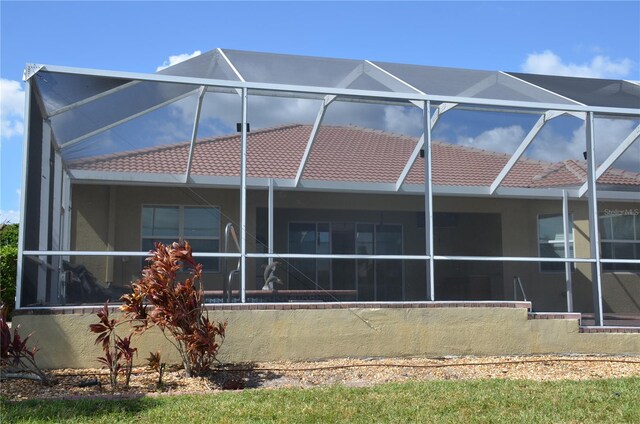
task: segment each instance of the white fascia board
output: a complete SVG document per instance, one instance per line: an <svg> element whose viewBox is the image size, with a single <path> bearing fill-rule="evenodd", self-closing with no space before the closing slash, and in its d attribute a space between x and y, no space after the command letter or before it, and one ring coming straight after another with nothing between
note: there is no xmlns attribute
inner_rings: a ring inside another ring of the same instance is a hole
<svg viewBox="0 0 640 424"><path fill-rule="evenodd" d="M597 197L599 201L606 200L610 201L631 202L640 202L640 191L614 191L608 190L606 191L597 189Z"/></svg>
<svg viewBox="0 0 640 424"><path fill-rule="evenodd" d="M231 81L202 78L117 71L110 71L82 68L77 68L49 65L45 65L41 70L49 72L115 78L131 80L152 81L199 86L203 85L233 88L243 88L281 92L288 92L324 95L350 96L358 98L396 99L410 101L425 101L429 100L436 103L457 103L475 105L500 106L541 110L549 110L553 109L580 112L588 112L623 115L635 115L640 116L640 108L617 108L568 104L546 103L526 101L514 101L463 97L461 96L423 95L416 93L404 93L380 91L347 89L281 84Z"/></svg>
<svg viewBox="0 0 640 424"><path fill-rule="evenodd" d="M128 185L136 185L136 183L179 184L184 184L184 174L170 174L148 173L126 172L93 171L89 170L79 170L70 168L68 172L70 177L74 183L85 182L98 182L102 181L106 183L132 183Z"/></svg>
<svg viewBox="0 0 640 424"><path fill-rule="evenodd" d="M224 188L239 189L240 177L220 176L191 176L188 183L184 184L184 174L119 173L113 172L78 170L71 169L69 172L74 184L108 184L134 186L155 186L159 185L168 186L212 188ZM394 183L375 183L338 181L302 180L297 188L294 179L273 179L274 188L281 190L324 192L373 193L389 194L398 193L409 195L424 195L424 184L404 184L400 191L396 192ZM577 199L578 188L574 187L542 188L521 188L501 187L490 197L489 192L489 187L479 186L455 186L433 185L433 194L439 196L507 198L546 199L561 199L563 190L567 190L570 199ZM603 200L624 201L640 201L640 193L627 191L608 191L598 190L598 197ZM262 189L267 190L269 186L269 178L253 177L247 177L247 189Z"/></svg>

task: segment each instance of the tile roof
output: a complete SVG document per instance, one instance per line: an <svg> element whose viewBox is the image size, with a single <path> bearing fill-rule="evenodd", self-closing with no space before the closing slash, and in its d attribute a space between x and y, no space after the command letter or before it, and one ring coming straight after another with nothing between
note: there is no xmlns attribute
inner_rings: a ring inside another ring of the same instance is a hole
<svg viewBox="0 0 640 424"><path fill-rule="evenodd" d="M353 126L322 126L317 135L303 175L303 179L318 180L393 183L397 181L417 142L416 138ZM252 177L265 177L291 179L295 177L312 129L311 125L294 124L250 132L247 139L247 176ZM477 186L490 186L509 159L510 155L442 142L433 142L433 181L434 185ZM189 142L172 144L82 159L68 164L72 169L101 171L181 174L185 172L189 149ZM504 187L555 187L580 185L586 181L586 161L569 160L554 163L521 158L502 182ZM231 135L200 139L196 142L191 171L192 175L235 176L240 175L240 135ZM640 173L612 169L608 171L599 179L599 183L619 185L640 186ZM406 183L424 184L424 160L418 157L407 177Z"/></svg>

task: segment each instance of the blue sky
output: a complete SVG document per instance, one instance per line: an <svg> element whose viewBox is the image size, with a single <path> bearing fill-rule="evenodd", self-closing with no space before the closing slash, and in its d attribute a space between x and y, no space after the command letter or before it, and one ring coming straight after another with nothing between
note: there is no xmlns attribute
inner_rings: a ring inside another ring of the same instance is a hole
<svg viewBox="0 0 640 424"><path fill-rule="evenodd" d="M0 151L1 159L0 221L17 219L19 208L22 150L23 69L26 63L35 63L138 72L155 72L159 66L170 63L170 57L223 48L468 68L640 80L640 2L364 2L70 2L0 1L1 54L0 75L2 79Z"/></svg>

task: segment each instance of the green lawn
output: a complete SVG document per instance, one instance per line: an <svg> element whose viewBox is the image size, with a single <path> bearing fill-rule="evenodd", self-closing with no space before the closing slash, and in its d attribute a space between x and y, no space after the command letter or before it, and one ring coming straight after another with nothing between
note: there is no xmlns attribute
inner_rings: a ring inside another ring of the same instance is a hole
<svg viewBox="0 0 640 424"><path fill-rule="evenodd" d="M439 381L383 385L371 388L346 388L341 386L313 389L248 390L241 392L225 392L208 395L172 396L120 401L91 400L71 401L27 401L16 403L2 402L1 423L34 422L80 422L103 423L127 422L158 423L219 422L226 423L249 422L282 422L287 423L310 422L436 422L573 423L640 422L640 378L611 379L611 380L544 382L496 380L458 381Z"/></svg>

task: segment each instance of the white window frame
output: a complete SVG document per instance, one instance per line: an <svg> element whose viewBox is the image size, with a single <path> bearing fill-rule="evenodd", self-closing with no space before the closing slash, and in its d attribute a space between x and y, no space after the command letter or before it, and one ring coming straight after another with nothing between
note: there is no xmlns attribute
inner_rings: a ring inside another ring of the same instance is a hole
<svg viewBox="0 0 640 424"><path fill-rule="evenodd" d="M604 252L603 246L605 243L614 244L634 244L639 256L634 259L640 259L640 226L636 225L637 220L636 216L638 213L638 209L631 209L624 213L606 213L598 217L599 224L601 225L601 241L601 251ZM610 234L614 235L613 226L613 218L617 218L621 217L627 217L632 220L633 226L633 239L603 238L604 231L602 230L602 226L607 222L611 226L611 230ZM603 271L608 272L639 272L639 269L631 269L631 265L620 263L603 263ZM608 258L603 258L604 259L623 259L614 257Z"/></svg>
<svg viewBox="0 0 640 424"><path fill-rule="evenodd" d="M217 252L202 252L205 253L216 253L221 252L221 208L217 206L187 205L167 204L142 204L140 212L140 249L143 250L144 240L173 238L175 236L165 236L151 237L143 235L144 224L143 220L145 208L178 208L178 234L176 240L185 240L189 241L194 240L218 240L218 248ZM189 208L212 209L217 210L218 222L218 234L213 236L193 236L185 237L184 232L185 209ZM215 269L204 268L202 273L211 274L221 273L220 258L206 258L209 259L215 259ZM193 252L197 254L199 252Z"/></svg>
<svg viewBox="0 0 640 424"><path fill-rule="evenodd" d="M557 217L562 220L562 213L551 213L549 214L538 214L536 221L536 240L538 256L540 258L547 258L542 256L541 246L542 244L540 234L540 222L541 218L548 218ZM573 214L569 212L569 224L570 228L569 235L570 233L569 242L570 251L574 252L572 258L575 258L575 243L573 219ZM555 270L551 269L544 269L543 267L546 262L540 261L538 267L540 273L556 274L565 272L565 268ZM564 233L562 233L562 239L547 240L547 244L564 246ZM571 271L575 272L575 263L571 262Z"/></svg>

